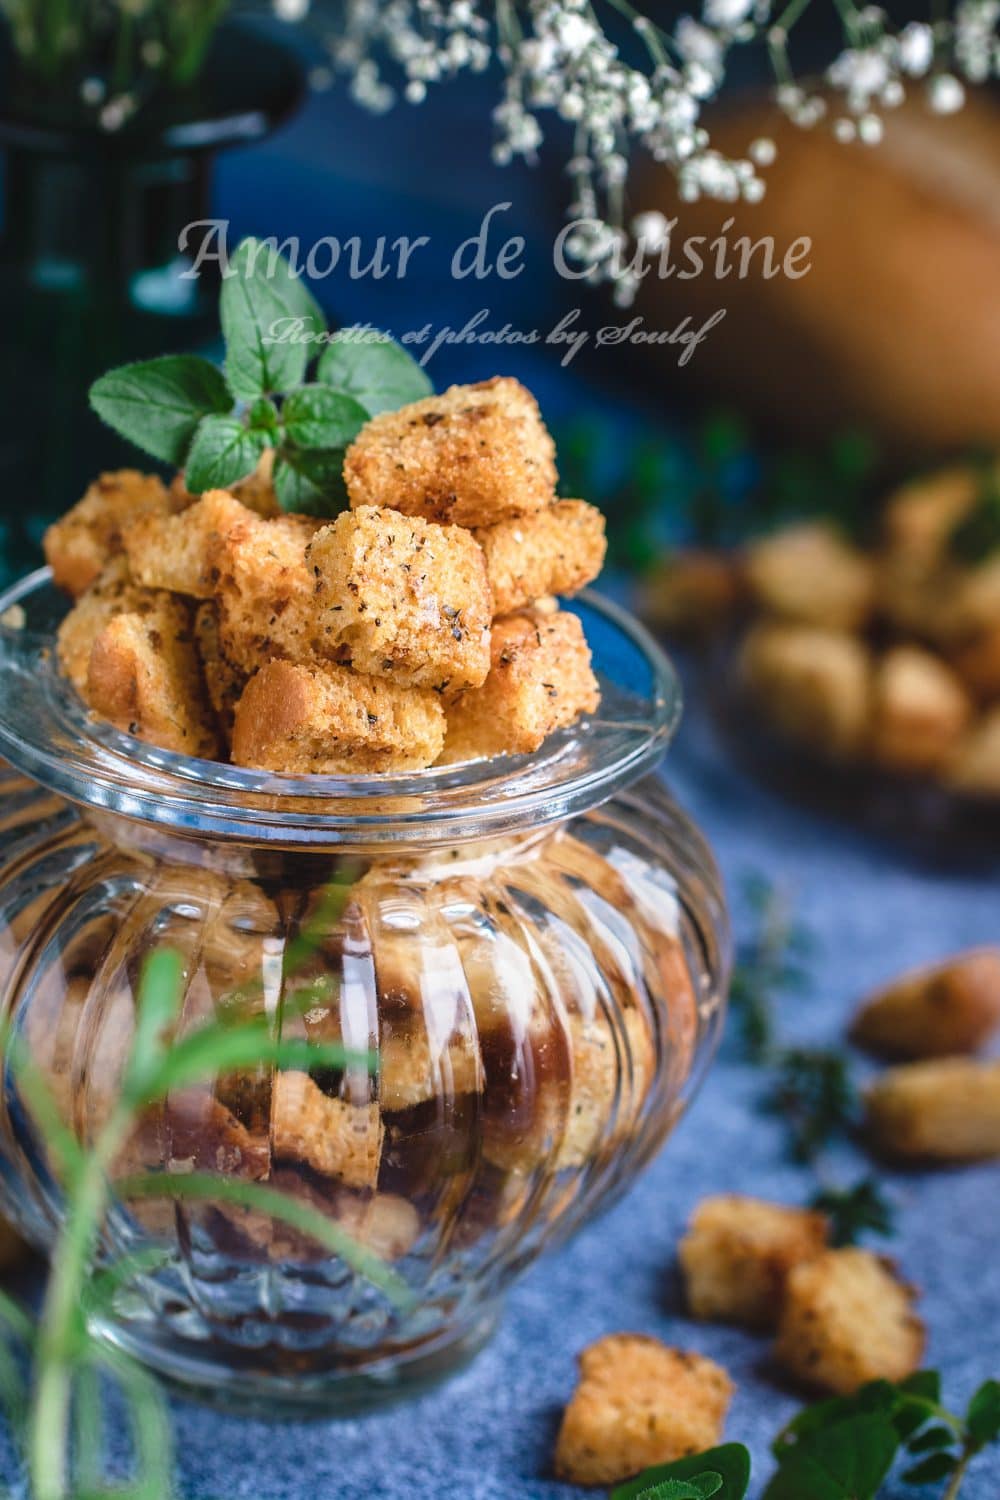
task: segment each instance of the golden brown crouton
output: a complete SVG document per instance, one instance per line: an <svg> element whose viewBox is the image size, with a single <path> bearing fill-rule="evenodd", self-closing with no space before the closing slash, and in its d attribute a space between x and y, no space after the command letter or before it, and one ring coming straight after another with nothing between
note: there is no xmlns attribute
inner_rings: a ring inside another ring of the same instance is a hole
<svg viewBox="0 0 1000 1500"><path fill-rule="evenodd" d="M580 1382L563 1416L556 1447L555 1468L559 1477L580 1485L613 1485L649 1467L703 1451L718 1443L734 1387L725 1371L710 1359L666 1346L656 1339L644 1335L614 1334L597 1341L580 1354Z"/></svg>
<svg viewBox="0 0 1000 1500"><path fill-rule="evenodd" d="M454 1099L460 1095L481 1093L484 1085L483 1066L475 1040L470 1036L458 1035L442 1047L432 1047L427 1033L419 1032L410 1035L395 1033L379 1040L378 1097L382 1109L390 1112L401 1111L437 1098Z"/></svg>
<svg viewBox="0 0 1000 1500"><path fill-rule="evenodd" d="M153 588L165 589L203 599L210 599L215 591L214 561L216 552L223 537L249 514L247 508L225 490L209 491L183 512L175 515L148 513L124 524L122 530L123 542L133 577L140 583Z"/></svg>
<svg viewBox="0 0 1000 1500"><path fill-rule="evenodd" d="M748 631L740 653L740 673L750 693L769 721L785 734L809 744L831 758L850 757L860 752L867 733L870 707L871 655L866 645L852 635L805 626L761 621Z"/></svg>
<svg viewBox="0 0 1000 1500"><path fill-rule="evenodd" d="M478 384L452 387L444 393L377 416L368 422L345 454L344 475L352 506L389 506L408 514L469 527L489 527L506 518L536 511L552 502L556 477L553 442L543 423L534 397L514 379L498 377Z"/></svg>
<svg viewBox="0 0 1000 1500"><path fill-rule="evenodd" d="M595 711L599 702L599 688L590 666L590 655L579 619L570 613L523 612L495 622L492 631L490 672L483 686L447 697L448 728L444 759L451 762L507 753L525 753L537 749L551 732L574 722L581 714Z"/></svg>
<svg viewBox="0 0 1000 1500"><path fill-rule="evenodd" d="M354 1188L374 1188L378 1175L384 1131L376 1104L359 1104L326 1096L306 1072L286 1071L275 1074L272 1092L271 1115L272 1150L276 1158L303 1162L322 1175L335 1177Z"/></svg>
<svg viewBox="0 0 1000 1500"><path fill-rule="evenodd" d="M316 656L316 615L313 575L306 562L306 547L321 523L311 518L289 514L266 520L247 512L218 539L211 558L217 573L220 637L227 658L249 674L274 658L305 661Z"/></svg>
<svg viewBox="0 0 1000 1500"><path fill-rule="evenodd" d="M96 637L91 653L84 696L90 708L117 727L170 751L212 759L219 755L218 737L204 693L189 606L178 598L161 594L145 614L128 613L115 616Z"/></svg>
<svg viewBox="0 0 1000 1500"><path fill-rule="evenodd" d="M882 520L885 543L890 551L927 562L936 562L945 551L951 533L972 508L982 482L972 467L955 467L911 481L891 496L886 504Z"/></svg>
<svg viewBox="0 0 1000 1500"><path fill-rule="evenodd" d="M857 1013L850 1032L853 1040L872 1051L893 1057L917 1059L973 1052L986 1042L1000 1024L1000 948L981 948L904 975L868 999Z"/></svg>
<svg viewBox="0 0 1000 1500"><path fill-rule="evenodd" d="M168 491L158 477L130 469L103 474L89 488L81 500L64 516L48 528L42 540L46 558L53 571L54 583L77 597L94 582L112 556L121 551L123 526L143 514L167 514L184 504L180 498Z"/></svg>
<svg viewBox="0 0 1000 1500"><path fill-rule="evenodd" d="M85 688L91 652L95 640L112 618L124 612L141 613L157 607L160 599L157 594L136 584L131 576L126 557L120 554L111 560L96 580L80 597L61 623L57 635L57 653L61 669L82 695Z"/></svg>
<svg viewBox="0 0 1000 1500"><path fill-rule="evenodd" d="M443 746L445 720L439 698L429 690L403 688L382 680L360 676L338 665L304 665L275 661L262 668L248 684L236 708L232 750L234 764L297 774L362 774L420 769L434 762Z"/></svg>
<svg viewBox="0 0 1000 1500"><path fill-rule="evenodd" d="M912 1309L917 1293L900 1280L891 1261L860 1248L830 1249L816 1259L798 1264L788 1274L774 1355L787 1371L811 1387L847 1396L874 1379L901 1380L919 1367L925 1343L924 1325Z"/></svg>
<svg viewBox="0 0 1000 1500"><path fill-rule="evenodd" d="M606 548L604 517L597 508L580 500L564 500L528 516L507 520L474 533L485 556L495 615L502 616L518 610L547 595L573 595L598 575L603 564Z"/></svg>
<svg viewBox="0 0 1000 1500"><path fill-rule="evenodd" d="M1000 699L1000 623L991 629L976 635L956 648L951 655L951 662L962 681L975 698L987 703Z"/></svg>
<svg viewBox="0 0 1000 1500"><path fill-rule="evenodd" d="M878 1149L895 1158L932 1161L960 1161L1000 1157L1000 1062L978 1062L960 1057L906 1064L887 1070L872 1083L866 1093L866 1121L869 1138Z"/></svg>
<svg viewBox="0 0 1000 1500"><path fill-rule="evenodd" d="M227 660L222 650L217 607L213 601L207 600L198 606L195 614L194 633L206 689L225 745L231 746L236 705L247 683L247 675Z"/></svg>
<svg viewBox="0 0 1000 1500"><path fill-rule="evenodd" d="M961 742L949 768L949 780L957 790L971 795L1000 796L1000 705L976 723Z"/></svg>
<svg viewBox="0 0 1000 1500"><path fill-rule="evenodd" d="M689 1308L695 1317L708 1320L729 1321L763 1329L776 1327L788 1274L795 1265L814 1258L827 1247L828 1224L822 1214L734 1194L705 1198L698 1204L678 1251Z"/></svg>
<svg viewBox="0 0 1000 1500"><path fill-rule="evenodd" d="M891 648L878 664L874 680L872 747L875 758L889 768L914 772L934 772L944 768L953 757L972 712L969 699L956 676L941 659L918 647L902 645Z"/></svg>
<svg viewBox="0 0 1000 1500"><path fill-rule="evenodd" d="M844 541L833 527L821 522L797 525L756 542L747 548L743 569L751 592L760 608L793 621L834 630L852 631L863 625L871 614L875 595L875 567L865 555Z"/></svg>
<svg viewBox="0 0 1000 1500"><path fill-rule="evenodd" d="M470 532L456 526L442 526L392 510L363 507L345 513L317 532L307 548L306 559L315 576L317 627L324 652L366 674L390 678L401 686L437 688L480 687L488 672L492 605L483 554Z"/></svg>
<svg viewBox="0 0 1000 1500"><path fill-rule="evenodd" d="M281 514L281 509L273 485L273 472L275 456L275 448L268 447L261 455L254 473L232 485L232 493L244 506L265 518L271 518Z"/></svg>
<svg viewBox="0 0 1000 1500"><path fill-rule="evenodd" d="M742 598L743 584L741 567L733 557L722 553L691 548L673 551L643 579L640 598L640 614L650 625L669 634L687 638L704 639L719 631L731 618Z"/></svg>

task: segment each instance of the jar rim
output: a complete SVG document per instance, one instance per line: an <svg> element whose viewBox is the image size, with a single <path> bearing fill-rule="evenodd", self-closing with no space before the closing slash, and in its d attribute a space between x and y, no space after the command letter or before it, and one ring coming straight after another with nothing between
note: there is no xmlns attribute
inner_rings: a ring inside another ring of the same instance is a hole
<svg viewBox="0 0 1000 1500"><path fill-rule="evenodd" d="M93 717L57 666L53 644L67 601L52 583L50 568L40 568L0 594L0 753L15 769L72 802L193 837L285 848L354 847L462 842L537 828L594 807L653 768L667 751L681 717L682 693L676 669L643 626L623 608L589 589L565 606L581 616L603 695L599 711L552 735L536 753L460 763L411 773L356 776L292 775L252 770L159 749Z"/></svg>

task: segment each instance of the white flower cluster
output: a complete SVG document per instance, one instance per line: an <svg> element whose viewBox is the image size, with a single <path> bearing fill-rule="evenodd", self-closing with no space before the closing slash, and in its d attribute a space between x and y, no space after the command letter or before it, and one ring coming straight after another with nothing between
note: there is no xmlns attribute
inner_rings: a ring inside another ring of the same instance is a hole
<svg viewBox="0 0 1000 1500"><path fill-rule="evenodd" d="M574 187L566 252L591 270L591 279L612 281L620 304L632 301L648 259L661 250L667 220L659 213L640 213L626 230L625 189L630 147L638 145L673 170L681 199L760 200L766 188L759 171L774 161L774 142L757 140L742 159L729 159L713 148L700 116L705 104L721 90L732 48L760 41L766 46L775 77L775 101L791 121L808 129L830 114L837 139L875 145L883 138L883 112L900 106L914 80L924 90L931 110L944 115L962 108L966 85L1000 76L1000 0L959 0L953 14L932 22L912 21L896 32L878 5L835 0L846 46L825 71L823 93L801 86L789 58L790 34L812 0L791 0L774 16L770 0L702 0L701 17L685 15L667 32L624 0L610 0L607 26L594 0L343 0L342 24L328 42L333 67L350 75L353 97L373 110L384 111L402 94L410 103L421 103L429 85L465 71L483 73L495 56L503 71L502 97L493 112L496 162L534 161L544 138L539 116L547 111L571 126L574 147L567 167ZM272 0L277 12L292 20L308 7L309 0Z"/></svg>

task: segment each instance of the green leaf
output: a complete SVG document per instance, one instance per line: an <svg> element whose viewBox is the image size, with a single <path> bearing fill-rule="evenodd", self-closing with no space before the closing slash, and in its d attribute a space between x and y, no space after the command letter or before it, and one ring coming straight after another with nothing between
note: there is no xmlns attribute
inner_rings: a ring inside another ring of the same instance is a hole
<svg viewBox="0 0 1000 1500"><path fill-rule="evenodd" d="M710 1490L703 1490L698 1493L716 1495L719 1500L743 1500L750 1482L750 1452L741 1444L730 1443L667 1464L651 1467L637 1477L614 1488L610 1500L635 1500L666 1481L686 1481L697 1483L710 1475L721 1479L721 1484Z"/></svg>
<svg viewBox="0 0 1000 1500"><path fill-rule="evenodd" d="M371 1060L367 1053L352 1053L338 1044L314 1044L300 1038L280 1039L242 1025L235 1029L208 1027L195 1032L175 1044L147 1085L146 1099L161 1098L171 1091L186 1088L221 1074L260 1065L307 1072L313 1068L342 1069L352 1065L368 1068Z"/></svg>
<svg viewBox="0 0 1000 1500"><path fill-rule="evenodd" d="M933 1483L951 1475L956 1468L957 1460L953 1455L940 1452L931 1455L903 1473L901 1477L907 1484L920 1485Z"/></svg>
<svg viewBox="0 0 1000 1500"><path fill-rule="evenodd" d="M705 1472L690 1480L671 1478L662 1480L639 1492L635 1500L700 1500L704 1497L714 1496L722 1489L723 1483L722 1475L715 1472Z"/></svg>
<svg viewBox="0 0 1000 1500"><path fill-rule="evenodd" d="M266 397L259 397L250 407L247 412L247 425L252 430L272 434L276 433L280 424L280 419L278 411L273 401Z"/></svg>
<svg viewBox="0 0 1000 1500"><path fill-rule="evenodd" d="M821 1190L811 1199L810 1206L826 1215L830 1223L830 1242L837 1247L854 1244L863 1231L884 1236L893 1234L893 1211L880 1186L874 1178L869 1176L846 1188L829 1187Z"/></svg>
<svg viewBox="0 0 1000 1500"><path fill-rule="evenodd" d="M281 257L273 256L259 241L248 239L241 242L230 261L230 274L224 279L220 300L220 317L226 344L225 370L230 387L238 397L250 401L273 392L288 392L302 381L308 360L308 345L290 336L292 319L301 316L289 302L290 269Z"/></svg>
<svg viewBox="0 0 1000 1500"><path fill-rule="evenodd" d="M191 493L200 494L207 490L227 487L254 472L261 454L270 444L266 433L250 430L236 416L211 416L203 419L199 426L187 460L185 482Z"/></svg>
<svg viewBox="0 0 1000 1500"><path fill-rule="evenodd" d="M294 317L302 320L302 332L308 341L307 345L316 343L326 331L326 318L321 308L309 289L307 281L303 275L294 273L287 259L277 254L275 241L275 251L270 251L270 242L259 241L260 245L268 247L261 250L257 265L263 263L270 274L271 283Z"/></svg>
<svg viewBox="0 0 1000 1500"><path fill-rule="evenodd" d="M932 1370L920 1370L900 1381L897 1389L902 1393L918 1397L934 1405L939 1404L941 1397L941 1380L939 1372Z"/></svg>
<svg viewBox="0 0 1000 1500"><path fill-rule="evenodd" d="M891 1468L899 1447L899 1437L886 1415L880 1411L860 1414L810 1432L782 1451L780 1468L765 1492L765 1500L834 1500L873 1500Z"/></svg>
<svg viewBox="0 0 1000 1500"><path fill-rule="evenodd" d="M977 1450L996 1440L1000 1435L1000 1383L994 1379L989 1379L982 1384L971 1398L966 1417L966 1423L969 1439Z"/></svg>
<svg viewBox="0 0 1000 1500"><path fill-rule="evenodd" d="M132 1102L142 1099L167 1053L169 1038L177 1019L185 990L185 979L183 961L179 953L169 948L162 948L154 952L145 963L140 980L134 1036L122 1088L123 1097Z"/></svg>
<svg viewBox="0 0 1000 1500"><path fill-rule="evenodd" d="M908 1451L914 1454L926 1453L950 1446L956 1441L956 1433L946 1426L932 1426L920 1431L907 1445Z"/></svg>
<svg viewBox="0 0 1000 1500"><path fill-rule="evenodd" d="M338 331L321 356L317 370L319 380L336 390L354 397L372 416L384 411L396 409L433 393L433 385L428 375L406 350L385 335L369 328L355 326Z"/></svg>
<svg viewBox="0 0 1000 1500"><path fill-rule="evenodd" d="M344 451L340 449L296 449L286 446L280 450L274 466L273 483L280 506L285 511L331 518L347 507L347 496L343 478Z"/></svg>
<svg viewBox="0 0 1000 1500"><path fill-rule="evenodd" d="M105 373L92 384L89 395L91 407L106 424L149 454L165 462L181 468L199 423L205 416L231 412L234 399L221 372L207 360L191 355L173 355L125 365Z"/></svg>
<svg viewBox="0 0 1000 1500"><path fill-rule="evenodd" d="M366 410L354 398L323 385L306 385L291 394L283 404L282 418L288 439L297 449L344 449L355 437L367 420Z"/></svg>

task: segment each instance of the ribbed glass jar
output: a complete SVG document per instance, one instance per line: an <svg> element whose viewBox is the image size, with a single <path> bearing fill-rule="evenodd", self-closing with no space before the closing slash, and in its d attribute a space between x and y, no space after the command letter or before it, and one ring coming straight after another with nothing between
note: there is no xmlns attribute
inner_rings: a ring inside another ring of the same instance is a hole
<svg viewBox="0 0 1000 1500"><path fill-rule="evenodd" d="M0 1001L51 1082L65 1117L83 1140L93 1140L113 1105L132 1038L139 976L148 953L166 945L183 957L181 1035L220 1015L263 1011L275 1033L373 1053L374 1067L231 1073L174 1093L139 1121L113 1173L203 1171L267 1184L317 1209L394 1270L410 1294L402 1305L306 1236L266 1215L223 1201L116 1200L107 1231L114 1250L161 1245L165 1264L137 1279L98 1331L162 1373L214 1399L332 1411L360 1408L436 1377L477 1347L492 1327L504 1288L528 1262L622 1192L671 1131L702 1073L722 1020L729 936L716 870L703 841L650 772L665 750L680 710L668 662L630 618L594 597L580 605L603 691L600 715L552 738L538 755L391 778L287 778L183 759L93 723L54 670L47 650L62 605L42 573L1 599L0 750L12 768L0 780ZM0 1119L0 1192L5 1210L42 1246L59 1224L61 1195L8 1069Z"/></svg>

